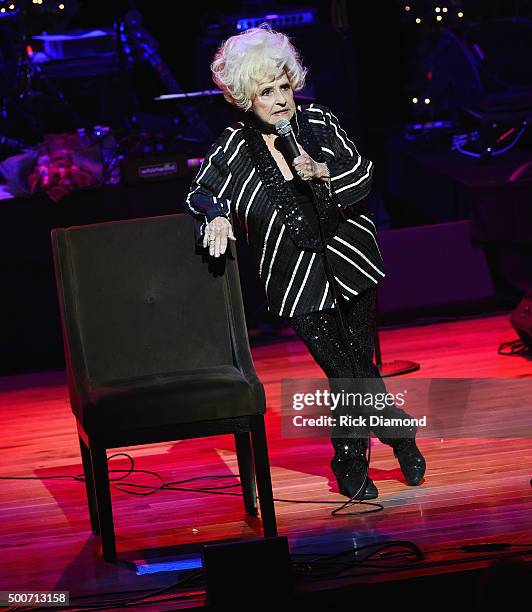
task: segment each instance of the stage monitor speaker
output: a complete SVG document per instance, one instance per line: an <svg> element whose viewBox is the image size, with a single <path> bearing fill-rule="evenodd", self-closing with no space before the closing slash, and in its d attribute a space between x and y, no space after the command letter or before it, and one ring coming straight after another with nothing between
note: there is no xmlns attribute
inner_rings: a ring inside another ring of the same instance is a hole
<svg viewBox="0 0 532 612"><path fill-rule="evenodd" d="M447 306L475 302L485 302L494 298L494 291L491 277L483 249L472 243L470 236L470 221L458 221L454 222L400 229L379 231L378 238L384 262L386 276L379 285L379 314L383 314L410 311L418 311L443 312Z"/></svg>
<svg viewBox="0 0 532 612"><path fill-rule="evenodd" d="M207 544L202 547L203 566L206 574L207 609L223 610L244 609L252 610L267 604L270 609L281 608L286 605L293 592L293 578L287 537L283 536L269 538L259 538L247 541Z"/></svg>
<svg viewBox="0 0 532 612"><path fill-rule="evenodd" d="M532 289L530 289L522 300L511 314L509 319L511 324L523 342L528 348L532 349Z"/></svg>

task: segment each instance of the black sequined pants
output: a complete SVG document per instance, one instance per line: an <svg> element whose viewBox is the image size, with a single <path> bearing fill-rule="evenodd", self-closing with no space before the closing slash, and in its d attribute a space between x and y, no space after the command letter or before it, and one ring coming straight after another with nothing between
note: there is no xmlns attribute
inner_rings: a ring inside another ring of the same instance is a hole
<svg viewBox="0 0 532 612"><path fill-rule="evenodd" d="M284 319L304 343L315 360L327 376L331 392L352 391L362 393L387 393L385 385L373 360L376 313L376 288L372 288L348 301L340 296L345 326L354 357L354 372L340 332L337 309L327 309ZM397 439L415 436L415 427L371 425L369 417L370 413L380 416L384 419L395 418L404 419L410 417L407 413L397 407L394 403L379 410L369 409L351 404L347 406L338 406L335 411L337 423L331 434L331 441L335 447L335 439L343 439L355 437L367 438L370 430L383 442L393 446ZM338 425L341 415L364 416L365 413L367 427Z"/></svg>

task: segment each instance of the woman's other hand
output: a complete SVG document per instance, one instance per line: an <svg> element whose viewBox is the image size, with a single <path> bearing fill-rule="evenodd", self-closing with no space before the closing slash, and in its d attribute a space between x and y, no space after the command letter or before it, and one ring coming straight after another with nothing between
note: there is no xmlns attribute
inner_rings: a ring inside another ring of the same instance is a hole
<svg viewBox="0 0 532 612"><path fill-rule="evenodd" d="M218 257L226 252L228 238L236 241L231 223L227 218L220 216L215 218L207 224L203 241L203 247L209 247L209 255L211 256Z"/></svg>
<svg viewBox="0 0 532 612"><path fill-rule="evenodd" d="M299 144L301 154L293 160L292 164L295 171L298 175L300 179L306 181L314 179L324 180L328 180L330 177L328 169L325 163L316 162Z"/></svg>

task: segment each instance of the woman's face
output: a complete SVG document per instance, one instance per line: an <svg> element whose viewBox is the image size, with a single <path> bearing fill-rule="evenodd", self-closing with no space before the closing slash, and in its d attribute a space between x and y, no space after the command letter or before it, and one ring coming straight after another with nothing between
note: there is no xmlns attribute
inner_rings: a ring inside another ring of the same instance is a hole
<svg viewBox="0 0 532 612"><path fill-rule="evenodd" d="M285 72L280 75L275 80L265 81L260 83L252 103L251 109L260 120L270 126L274 125L281 119L291 119L295 111L295 106L292 89L288 78Z"/></svg>

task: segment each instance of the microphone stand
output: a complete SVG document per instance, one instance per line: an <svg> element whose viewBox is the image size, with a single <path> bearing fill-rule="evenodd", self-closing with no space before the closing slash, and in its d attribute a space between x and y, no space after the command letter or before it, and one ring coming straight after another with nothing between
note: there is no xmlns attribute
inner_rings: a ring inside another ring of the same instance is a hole
<svg viewBox="0 0 532 612"><path fill-rule="evenodd" d="M334 274L328 258L327 249L327 244L325 239L324 230L318 208L316 192L317 186L313 180L308 181L312 198L314 211L317 217L321 244L324 256L323 260L325 269L335 306L336 316L341 338L347 353L354 379L357 379L357 371L353 349L350 343L344 320L341 303L338 297ZM281 139L285 144L286 150L290 160L293 161L294 157L299 155L299 150L288 121L286 121L286 125L281 128L276 130L280 136L291 136L288 138ZM371 433L368 426L367 435L367 447L368 451L367 462L367 468L364 480L360 488L342 508L354 499L360 493L365 491L367 482L371 455ZM377 352L377 358L379 373L382 367L380 348L380 342L374 342L374 348ZM375 341L378 337L377 332L378 332L376 322L375 324ZM415 366L412 371L419 368L419 364L414 364ZM298 176L295 180L301 180Z"/></svg>
<svg viewBox="0 0 532 612"><path fill-rule="evenodd" d="M353 373L356 371L344 323L339 301L337 296L335 283L328 259L327 252L327 246L325 241L323 228L318 210L316 194L316 186L311 179L309 183L312 196L313 206L318 222L321 244L323 251L326 274L328 278L338 315L339 328L349 356ZM383 364L381 354L379 333L375 317L374 338L374 349L376 360L376 366L380 373L381 377L386 377L398 375L420 370L420 365L415 362L407 360L396 360L389 362ZM275 126L275 128L285 146L285 150L290 161L299 155L299 149L289 121L285 119L281 119Z"/></svg>
<svg viewBox="0 0 532 612"><path fill-rule="evenodd" d="M380 343L379 329L377 323L377 319L375 319L374 335L375 341L375 359L376 365L380 373L383 378L404 374L416 371L420 369L420 364L416 362L408 360L395 360L382 363L382 357ZM377 313L378 311L378 296L377 298Z"/></svg>

